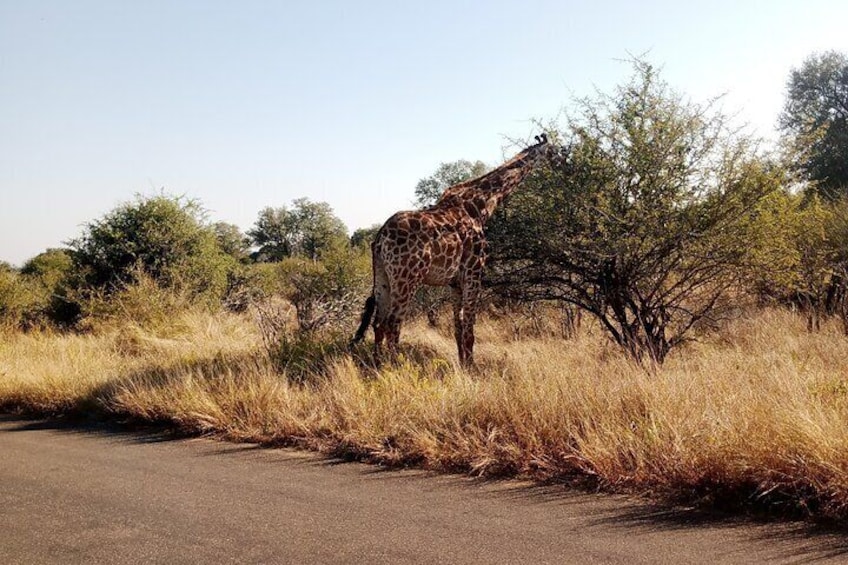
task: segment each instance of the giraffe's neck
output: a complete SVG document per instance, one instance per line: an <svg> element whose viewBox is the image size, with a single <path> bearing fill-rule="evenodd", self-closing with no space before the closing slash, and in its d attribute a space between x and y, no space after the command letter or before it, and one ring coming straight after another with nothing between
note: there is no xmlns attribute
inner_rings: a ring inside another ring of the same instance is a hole
<svg viewBox="0 0 848 565"><path fill-rule="evenodd" d="M502 165L483 175L455 185L448 188L434 207L438 209L461 209L473 219L483 225L494 212L499 203L505 198L518 186L531 170L532 164L546 143L545 141L523 151Z"/></svg>
<svg viewBox="0 0 848 565"><path fill-rule="evenodd" d="M498 167L481 176L459 183L454 187L478 187L483 188L487 186L500 187L511 191L521 180L526 175L528 162L527 156L522 153Z"/></svg>
<svg viewBox="0 0 848 565"><path fill-rule="evenodd" d="M515 168L509 169L503 168L495 174L489 174L473 183L463 183L448 189L437 204L435 208L448 209L459 209L481 225L481 228L486 223L502 200L510 194L526 175L525 170Z"/></svg>

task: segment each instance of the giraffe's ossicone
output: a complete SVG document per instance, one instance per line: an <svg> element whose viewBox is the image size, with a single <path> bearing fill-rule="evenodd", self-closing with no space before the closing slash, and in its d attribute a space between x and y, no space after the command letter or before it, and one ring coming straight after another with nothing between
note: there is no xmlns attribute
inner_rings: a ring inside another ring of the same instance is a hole
<svg viewBox="0 0 848 565"><path fill-rule="evenodd" d="M373 287L371 296L367 300L361 323L353 342L362 340L372 318L375 337L375 352L379 359L383 342L393 351L397 349L402 321L407 317L414 294L421 285L450 286L452 290L455 334L460 362L465 366L473 364L474 324L487 252L484 226L500 202L514 190L550 148L544 135L535 143L501 166L484 175L448 188L436 204L424 210L399 212L390 217L377 233L372 244Z"/></svg>

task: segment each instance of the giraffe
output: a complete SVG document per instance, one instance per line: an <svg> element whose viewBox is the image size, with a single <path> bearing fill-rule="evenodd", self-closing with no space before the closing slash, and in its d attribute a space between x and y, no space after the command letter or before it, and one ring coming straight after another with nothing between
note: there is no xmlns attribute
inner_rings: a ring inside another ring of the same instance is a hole
<svg viewBox="0 0 848 565"><path fill-rule="evenodd" d="M391 351L396 352L399 341L401 325L408 312L414 294L420 285L451 286L455 335L460 363L467 368L473 364L474 328L477 306L487 254L484 226L500 202L518 186L537 162L549 152L547 136L536 136L536 142L499 167L484 175L449 187L435 205L423 210L399 212L389 218L376 234L371 246L372 252L373 284L371 296L367 299L361 323L351 343L361 342L373 315L375 339L375 355L379 359L384 339Z"/></svg>

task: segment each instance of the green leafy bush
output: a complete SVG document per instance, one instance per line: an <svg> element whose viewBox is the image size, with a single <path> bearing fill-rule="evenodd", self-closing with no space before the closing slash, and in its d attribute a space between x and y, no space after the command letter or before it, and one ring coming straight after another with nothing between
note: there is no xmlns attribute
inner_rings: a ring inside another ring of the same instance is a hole
<svg viewBox="0 0 848 565"><path fill-rule="evenodd" d="M759 264L764 266L755 272L755 287L761 301L790 305L806 313L808 330L819 329L821 316L835 314L841 316L848 332L848 249L848 198L826 201L814 191L807 191L799 194L779 193L765 201L758 212L758 236L751 241L752 252L762 255Z"/></svg>
<svg viewBox="0 0 848 565"><path fill-rule="evenodd" d="M29 329L46 327L50 325L61 308L61 298L71 266L70 257L63 249L50 249L27 261L19 272L10 267L0 268L0 324L6 328Z"/></svg>
<svg viewBox="0 0 848 565"><path fill-rule="evenodd" d="M69 245L75 279L71 284L75 292L70 293L81 305L89 297L99 300L126 288L139 280L140 275L148 277L160 287L197 300L221 300L227 288L228 275L237 263L236 259L222 250L214 229L204 221L203 211L197 202L177 197L159 195L151 197L137 197L135 201L121 205L99 219L88 224L80 237L71 241Z"/></svg>
<svg viewBox="0 0 848 565"><path fill-rule="evenodd" d="M16 272L10 269L0 269L0 329L6 330L26 328L32 321L41 306L38 294L28 280Z"/></svg>
<svg viewBox="0 0 848 565"><path fill-rule="evenodd" d="M691 103L672 90L649 64L636 60L634 77L611 94L578 102L578 110L557 135L564 145L560 156L530 178L494 216L488 230L493 257L487 279L510 296L528 299L551 299L573 304L593 315L612 338L635 357L661 363L672 348L687 339L688 331L702 320L710 318L727 291L740 283L749 257L751 219L759 202L782 186L783 171L756 153L754 141L735 133L724 116L714 108Z"/></svg>
<svg viewBox="0 0 848 565"><path fill-rule="evenodd" d="M339 246L325 252L322 262L295 258L288 259L280 263L278 273L285 286L284 295L291 303L295 309L299 330L308 333L328 329L341 331L360 314L362 296L366 295L370 279L370 264L367 254L358 249Z"/></svg>

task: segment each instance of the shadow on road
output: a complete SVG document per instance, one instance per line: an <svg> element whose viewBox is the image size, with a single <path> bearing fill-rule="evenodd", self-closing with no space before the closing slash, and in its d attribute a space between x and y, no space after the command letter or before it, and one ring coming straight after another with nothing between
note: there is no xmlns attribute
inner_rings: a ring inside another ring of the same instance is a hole
<svg viewBox="0 0 848 565"><path fill-rule="evenodd" d="M591 526L613 527L628 531L653 532L692 531L707 528L736 532L744 538L773 545L773 559L795 563L810 563L848 556L848 526L832 523L817 523L801 520L794 520L760 514L735 514L662 504L636 497L597 493L596 497L602 501L609 501L605 510L595 512L590 519ZM543 504L583 505L588 510L585 491L577 490L561 485L528 485L510 486L496 490L496 495Z"/></svg>
<svg viewBox="0 0 848 565"><path fill-rule="evenodd" d="M473 491L474 495L530 505L568 505L583 518L584 527L611 527L634 533L655 532L694 532L705 529L720 529L745 540L769 544L774 560L808 563L848 556L848 526L832 523L817 523L752 514L742 515L660 504L636 497L589 492L589 489L559 484L542 484L509 480L497 480L357 463L347 458L333 458L286 448L266 448L257 444L222 443L203 450L204 457L240 457L252 455L251 464L309 465L329 468L343 466L359 475L381 481L390 480L421 482L422 490L432 489L435 480L440 487ZM132 422L118 423L72 418L42 419L0 414L0 422L9 433L44 430L72 434L93 434L124 442L144 444L179 440L194 436L181 435L163 426L142 425Z"/></svg>
<svg viewBox="0 0 848 565"><path fill-rule="evenodd" d="M11 433L29 431L50 430L73 434L91 434L109 437L132 443L152 443L184 439L188 437L163 426L147 425L130 422L119 423L76 417L62 418L64 417L48 418L0 414L0 423L13 425L4 427L4 431Z"/></svg>

